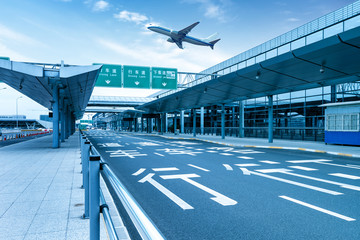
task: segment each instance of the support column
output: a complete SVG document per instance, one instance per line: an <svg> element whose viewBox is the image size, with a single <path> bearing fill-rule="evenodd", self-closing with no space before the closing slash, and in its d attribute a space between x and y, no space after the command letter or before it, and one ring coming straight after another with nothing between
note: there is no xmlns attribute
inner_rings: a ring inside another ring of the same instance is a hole
<svg viewBox="0 0 360 240"><path fill-rule="evenodd" d="M173 124L174 130L174 134L176 134L177 126L177 112L174 112L174 119Z"/></svg>
<svg viewBox="0 0 360 240"><path fill-rule="evenodd" d="M235 131L235 107L232 107L232 124L231 125L232 127L230 136L233 136ZM235 134L236 136L236 133Z"/></svg>
<svg viewBox="0 0 360 240"><path fill-rule="evenodd" d="M336 92L337 86L335 85L331 85L331 103L335 103L336 101Z"/></svg>
<svg viewBox="0 0 360 240"><path fill-rule="evenodd" d="M149 133L152 133L153 129L153 119L152 118L148 118L149 122Z"/></svg>
<svg viewBox="0 0 360 240"><path fill-rule="evenodd" d="M224 139L225 139L225 104L222 104L221 120L221 138Z"/></svg>
<svg viewBox="0 0 360 240"><path fill-rule="evenodd" d="M167 133L168 131L168 115L169 114L165 113L165 131L163 132Z"/></svg>
<svg viewBox="0 0 360 240"><path fill-rule="evenodd" d="M204 135L204 107L201 107L200 116L200 121L201 135Z"/></svg>
<svg viewBox="0 0 360 240"><path fill-rule="evenodd" d="M164 117L165 113L161 113L160 116L160 134L162 135L164 132Z"/></svg>
<svg viewBox="0 0 360 240"><path fill-rule="evenodd" d="M181 125L180 129L180 133L182 133L183 135L184 131L184 110L181 110L180 115L180 125Z"/></svg>
<svg viewBox="0 0 360 240"><path fill-rule="evenodd" d="M64 98L62 98L61 101L61 115L60 119L61 123L61 132L60 134L61 142L65 142L66 127L68 127L67 124L68 126L66 119L67 121L66 116L66 108Z"/></svg>
<svg viewBox="0 0 360 240"><path fill-rule="evenodd" d="M271 95L269 96L268 97L269 102L268 111L268 141L269 143L273 143L273 96Z"/></svg>
<svg viewBox="0 0 360 240"><path fill-rule="evenodd" d="M57 85L55 83L53 86L53 107L52 105L53 113L53 143L52 147L54 148L58 148L60 147L59 134L59 89Z"/></svg>
<svg viewBox="0 0 360 240"><path fill-rule="evenodd" d="M192 109L193 123L193 136L196 137L196 109Z"/></svg>
<svg viewBox="0 0 360 240"><path fill-rule="evenodd" d="M145 131L144 130L144 119L145 118L141 117L141 132Z"/></svg>
<svg viewBox="0 0 360 240"><path fill-rule="evenodd" d="M75 133L76 129L76 118L74 114L71 114L71 135Z"/></svg>
<svg viewBox="0 0 360 240"><path fill-rule="evenodd" d="M243 101L239 101L239 138L244 138L244 105Z"/></svg>

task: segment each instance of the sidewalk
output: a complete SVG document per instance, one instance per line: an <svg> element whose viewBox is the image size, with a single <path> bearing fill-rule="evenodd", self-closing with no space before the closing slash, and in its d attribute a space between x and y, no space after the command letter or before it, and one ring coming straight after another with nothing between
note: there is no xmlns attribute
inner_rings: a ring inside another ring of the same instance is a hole
<svg viewBox="0 0 360 240"><path fill-rule="evenodd" d="M52 136L47 136L0 148L0 239L13 240L67 239L74 240L89 239L89 220L81 219L84 209L84 190L80 188L82 183L79 142L78 134L74 134L58 149L52 149ZM101 216L101 239L107 239L106 229Z"/></svg>
<svg viewBox="0 0 360 240"><path fill-rule="evenodd" d="M154 134L152 135L162 136L167 138L184 139L195 139L209 142L218 143L231 146L249 147L260 148L273 148L280 149L295 150L326 153L328 154L345 156L357 158L360 158L360 147L354 146L332 145L329 144L327 145L323 142L306 141L284 140L274 139L272 143L268 143L268 139L264 138L239 138L226 136L225 139L221 139L221 136L209 135L197 135L194 138L192 134L183 134L175 135L172 133L166 133L162 135Z"/></svg>

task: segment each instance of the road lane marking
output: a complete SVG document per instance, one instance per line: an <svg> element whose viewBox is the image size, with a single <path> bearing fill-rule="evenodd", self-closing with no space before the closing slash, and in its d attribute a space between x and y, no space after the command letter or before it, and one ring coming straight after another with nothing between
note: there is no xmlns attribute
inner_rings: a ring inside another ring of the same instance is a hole
<svg viewBox="0 0 360 240"><path fill-rule="evenodd" d="M271 161L265 160L264 161L260 161L260 162L270 164L281 164L278 162Z"/></svg>
<svg viewBox="0 0 360 240"><path fill-rule="evenodd" d="M144 172L146 169L144 168L140 168L138 171L132 174L133 176L137 176Z"/></svg>
<svg viewBox="0 0 360 240"><path fill-rule="evenodd" d="M206 152L211 153L218 153L218 151L208 150L210 151L206 151Z"/></svg>
<svg viewBox="0 0 360 240"><path fill-rule="evenodd" d="M172 192L153 179L151 177L155 175L152 173L150 173L142 179L138 181L138 182L142 183L147 182L154 186L156 188L162 193L179 206L184 210L194 209L194 208L176 195Z"/></svg>
<svg viewBox="0 0 360 240"><path fill-rule="evenodd" d="M234 169L228 164L223 164L223 166L227 169L225 170L231 171Z"/></svg>
<svg viewBox="0 0 360 240"><path fill-rule="evenodd" d="M196 168L203 171L207 172L211 171L209 170L204 168L191 164L187 164L187 165L192 167L195 168Z"/></svg>
<svg viewBox="0 0 360 240"><path fill-rule="evenodd" d="M282 195L284 196L279 196L279 197L284 199L301 205L318 211L322 212L335 217L348 221L356 221L356 219L345 216L328 210L324 209L320 207L315 206L308 203L303 202L287 196Z"/></svg>
<svg viewBox="0 0 360 240"><path fill-rule="evenodd" d="M225 153L219 153L220 155L229 156L233 156L235 154Z"/></svg>
<svg viewBox="0 0 360 240"><path fill-rule="evenodd" d="M215 197L209 198L216 202L224 206L228 206L237 204L237 201L234 200L209 188L189 178L201 177L199 175L195 174L179 174L177 175L161 175L160 177L164 179L182 179L182 180L191 184L196 187L197 187L206 192L207 192Z"/></svg>
<svg viewBox="0 0 360 240"><path fill-rule="evenodd" d="M347 174L339 173L331 173L327 175L329 175L339 177L345 178L349 179L356 180L360 179L360 177L358 176L351 175Z"/></svg>
<svg viewBox="0 0 360 240"><path fill-rule="evenodd" d="M247 167L260 166L259 164L249 163L245 164L235 164L236 166L243 167Z"/></svg>
<svg viewBox="0 0 360 240"><path fill-rule="evenodd" d="M165 156L159 153L155 153L157 152L153 153L159 156L163 157Z"/></svg>
<svg viewBox="0 0 360 240"><path fill-rule="evenodd" d="M255 158L244 156L238 156L237 158L249 160L249 159L253 159Z"/></svg>
<svg viewBox="0 0 360 240"><path fill-rule="evenodd" d="M144 148L138 147L135 148L142 150Z"/></svg>
<svg viewBox="0 0 360 240"><path fill-rule="evenodd" d="M350 165L345 165L330 163L322 162L318 162L319 164L323 164L328 165L341 167L348 168L356 169L360 169L359 167L355 167Z"/></svg>
<svg viewBox="0 0 360 240"><path fill-rule="evenodd" d="M306 171L317 171L318 169L311 168L300 166L290 166L288 167L293 168Z"/></svg>
<svg viewBox="0 0 360 240"><path fill-rule="evenodd" d="M245 168L240 168L240 169L243 173L245 175L251 175L250 171Z"/></svg>
<svg viewBox="0 0 360 240"><path fill-rule="evenodd" d="M152 168L152 170L157 172L160 171L175 171L180 170L178 168L174 167L169 167L167 168Z"/></svg>
<svg viewBox="0 0 360 240"><path fill-rule="evenodd" d="M263 169L255 170L262 173L274 173L279 172L284 173L282 172L293 171L288 169L282 168L278 168L276 169Z"/></svg>
<svg viewBox="0 0 360 240"><path fill-rule="evenodd" d="M343 193L338 192L314 186L297 182L273 176L264 174L258 172L250 171L246 169L249 173L255 175L271 179L282 182L294 185L301 187L306 188L317 191L333 195L342 195Z"/></svg>
<svg viewBox="0 0 360 240"><path fill-rule="evenodd" d="M337 182L323 179L318 178L304 175L294 173L286 171L285 171L281 173L294 176L308 179L312 180L326 183L340 186L341 187L358 191L360 191L360 187L358 186L351 185Z"/></svg>
<svg viewBox="0 0 360 240"><path fill-rule="evenodd" d="M321 159L315 159L311 160L295 160L287 161L285 162L294 163L321 163L327 161L331 161L333 160Z"/></svg>

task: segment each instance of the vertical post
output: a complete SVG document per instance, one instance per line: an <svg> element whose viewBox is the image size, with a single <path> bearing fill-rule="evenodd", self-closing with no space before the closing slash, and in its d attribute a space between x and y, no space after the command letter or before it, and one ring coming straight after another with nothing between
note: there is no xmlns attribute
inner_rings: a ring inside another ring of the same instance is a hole
<svg viewBox="0 0 360 240"><path fill-rule="evenodd" d="M235 131L235 108L233 105L232 110L232 123L231 136L233 136Z"/></svg>
<svg viewBox="0 0 360 240"><path fill-rule="evenodd" d="M196 109L192 109L193 123L193 137L196 137Z"/></svg>
<svg viewBox="0 0 360 240"><path fill-rule="evenodd" d="M66 125L68 125L66 121L67 121L65 114L66 108L65 109L64 99L62 99L61 117L60 119L61 121L61 132L60 136L61 138L61 142L65 142L65 130L66 132L65 128L69 126Z"/></svg>
<svg viewBox="0 0 360 240"><path fill-rule="evenodd" d="M244 105L243 101L239 101L239 138L244 138Z"/></svg>
<svg viewBox="0 0 360 240"><path fill-rule="evenodd" d="M52 143L53 148L58 148L60 147L59 136L59 89L57 84L54 84L53 87L53 128L53 145Z"/></svg>
<svg viewBox="0 0 360 240"><path fill-rule="evenodd" d="M336 101L336 89L337 89L336 85L331 85L331 103L335 103Z"/></svg>
<svg viewBox="0 0 360 240"><path fill-rule="evenodd" d="M169 114L165 113L165 131L163 132L167 133L168 131L168 115Z"/></svg>
<svg viewBox="0 0 360 240"><path fill-rule="evenodd" d="M86 152L85 147L85 143L87 140L85 136L84 135L81 139L81 157L82 171L83 175L82 188L84 188L85 180L84 169L85 165L84 167L85 164L84 161Z"/></svg>
<svg viewBox="0 0 360 240"><path fill-rule="evenodd" d="M86 140L83 147L84 153L82 156L83 157L82 162L83 183L83 186L85 190L85 210L83 216L83 218L88 219L89 217L89 167L90 147L90 142Z"/></svg>
<svg viewBox="0 0 360 240"><path fill-rule="evenodd" d="M99 177L100 167L100 156L90 156L89 174L90 198L90 240L99 240L100 238L100 181Z"/></svg>
<svg viewBox="0 0 360 240"><path fill-rule="evenodd" d="M270 95L268 97L269 102L268 111L268 141L269 143L273 143L273 97L274 96Z"/></svg>
<svg viewBox="0 0 360 240"><path fill-rule="evenodd" d="M144 119L145 118L141 117L141 132L145 131L144 130Z"/></svg>
<svg viewBox="0 0 360 240"><path fill-rule="evenodd" d="M160 116L160 134L162 135L164 132L164 113L161 113Z"/></svg>
<svg viewBox="0 0 360 240"><path fill-rule="evenodd" d="M225 139L225 104L222 104L221 119L221 138L224 139Z"/></svg>
<svg viewBox="0 0 360 240"><path fill-rule="evenodd" d="M183 135L184 131L184 110L181 110L180 115L180 123L181 121L180 126L181 124L180 130Z"/></svg>
<svg viewBox="0 0 360 240"><path fill-rule="evenodd" d="M173 123L174 121L173 125L174 129L174 134L176 135L177 134L176 129L177 131L177 112L174 112L174 119Z"/></svg>
<svg viewBox="0 0 360 240"><path fill-rule="evenodd" d="M149 122L149 133L152 133L153 131L153 118L148 118Z"/></svg>
<svg viewBox="0 0 360 240"><path fill-rule="evenodd" d="M200 116L200 121L201 135L204 135L204 107L201 107Z"/></svg>

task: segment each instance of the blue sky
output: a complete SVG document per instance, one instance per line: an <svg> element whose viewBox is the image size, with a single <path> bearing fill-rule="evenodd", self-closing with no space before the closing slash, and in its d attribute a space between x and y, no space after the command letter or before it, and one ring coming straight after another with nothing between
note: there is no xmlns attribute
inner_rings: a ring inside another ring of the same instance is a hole
<svg viewBox="0 0 360 240"><path fill-rule="evenodd" d="M276 1L257 0L247 1L225 0L177 0L169 1L155 0L151 1L131 0L13 0L2 1L0 11L0 56L6 56L15 61L24 61L54 63L58 63L62 60L69 64L87 65L96 62L131 65L174 67L181 71L198 72L273 38L321 16L353 2L349 0L304 0ZM217 31L220 35L221 41L217 43L213 51L208 47L196 46L184 43L185 50L178 49L175 44L168 43L165 36L161 36L146 29L146 24L155 23L175 30L179 30L197 21L201 22L189 35L197 37L206 37ZM0 115L15 114L15 102L17 97L22 95L8 88L0 91L0 106ZM27 115L31 118L38 118L39 114L47 113L42 108L25 97L19 101L19 112ZM98 88L94 90L94 95L127 95L135 94L145 96L153 92L148 91L138 92ZM6 86L0 82L0 89Z"/></svg>

